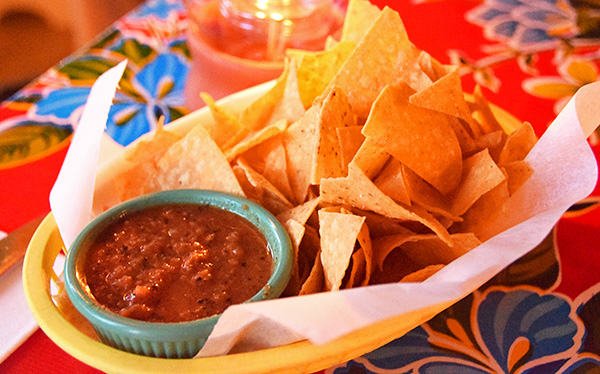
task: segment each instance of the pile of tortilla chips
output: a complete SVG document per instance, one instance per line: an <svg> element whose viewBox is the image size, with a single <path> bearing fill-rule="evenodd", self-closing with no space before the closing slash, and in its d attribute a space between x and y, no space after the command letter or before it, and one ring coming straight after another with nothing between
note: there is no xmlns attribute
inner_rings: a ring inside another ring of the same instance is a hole
<svg viewBox="0 0 600 374"><path fill-rule="evenodd" d="M533 172L523 159L537 140L529 123L500 123L478 88L473 94L464 95L457 67L443 65L411 44L399 15L389 8L381 10L365 0L350 0L340 41L330 39L322 52L289 51L284 72L268 92L238 114L222 108L207 95L202 95L216 122L210 126L197 126L182 138L160 127L153 137L129 150L128 159L140 167L117 178L123 181L122 200L145 193L171 189L192 188L219 190L250 198L270 210L287 228L295 248L296 262L286 295L306 294L385 282L421 281L488 238L486 223L491 216L501 211L506 201Z"/></svg>

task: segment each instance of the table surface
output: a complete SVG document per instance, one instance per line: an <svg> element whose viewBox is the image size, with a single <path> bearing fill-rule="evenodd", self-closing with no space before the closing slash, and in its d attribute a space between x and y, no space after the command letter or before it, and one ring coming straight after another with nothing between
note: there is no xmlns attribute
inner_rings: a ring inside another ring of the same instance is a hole
<svg viewBox="0 0 600 374"><path fill-rule="evenodd" d="M368 354L326 370L330 373L407 373L412 372L509 373L586 373L600 371L600 277L597 269L600 264L600 192L597 186L591 195L571 208L537 248L502 272L474 293L402 337ZM67 150L73 124L86 100L92 83L103 72L126 57L129 61L127 79L109 117L107 133L119 143L125 145L154 127L160 114L170 122L188 113L184 98L184 83L192 63L185 36L187 18L180 0L150 0L119 20L85 48L64 60L0 105L0 230L8 232L49 210L48 196ZM483 86L487 97L522 120L531 122L538 135L542 134L566 100L582 85L597 80L600 57L600 19L593 13L600 11L600 6L590 1L455 1L451 0L391 1L372 1L381 7L387 5L399 11L412 42L442 62L461 65L465 90L470 91L477 84ZM38 330L0 365L0 373L94 373L98 372L66 354ZM597 158L599 153L597 133L588 139ZM164 78L172 83L167 90L157 90Z"/></svg>

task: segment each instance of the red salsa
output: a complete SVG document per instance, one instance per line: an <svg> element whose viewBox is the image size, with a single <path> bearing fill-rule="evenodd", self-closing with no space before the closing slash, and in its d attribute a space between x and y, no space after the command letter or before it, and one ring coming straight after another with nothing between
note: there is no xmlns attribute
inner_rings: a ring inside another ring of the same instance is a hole
<svg viewBox="0 0 600 374"><path fill-rule="evenodd" d="M105 229L91 245L85 259L83 275L93 297L108 309L125 317L152 322L178 322L194 320L221 313L230 305L246 301L264 287L273 271L273 260L264 237L260 231L244 218L230 212L209 205L172 204L149 208L125 215Z"/></svg>

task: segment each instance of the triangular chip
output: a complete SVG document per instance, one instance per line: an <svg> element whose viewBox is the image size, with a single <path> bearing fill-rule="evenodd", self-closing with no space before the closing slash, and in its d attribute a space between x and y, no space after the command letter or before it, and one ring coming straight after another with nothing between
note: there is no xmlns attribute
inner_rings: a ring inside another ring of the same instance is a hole
<svg viewBox="0 0 600 374"><path fill-rule="evenodd" d="M500 165L515 161L524 160L527 155L536 143L537 139L533 128L531 124L525 121L521 126L509 135L501 152L499 162Z"/></svg>
<svg viewBox="0 0 600 374"><path fill-rule="evenodd" d="M468 123L472 121L471 112L469 107L464 97L461 81L457 66L445 75L440 78L428 87L411 95L409 102L414 105L444 113L462 119Z"/></svg>
<svg viewBox="0 0 600 374"><path fill-rule="evenodd" d="M235 174L247 197L254 200L271 212L276 215L293 207L292 204L286 199L284 195L263 176L254 170L242 159L238 159L234 170ZM238 172L239 170L243 171L243 174Z"/></svg>
<svg viewBox="0 0 600 374"><path fill-rule="evenodd" d="M202 92L200 95L209 108L214 118L214 122L206 122L204 125L217 145L224 148L225 144L230 144L244 137L249 130L243 126L236 115L219 106L208 93Z"/></svg>
<svg viewBox="0 0 600 374"><path fill-rule="evenodd" d="M363 37L370 29L381 12L379 8L367 0L349 0L342 29L341 42L348 41L358 44Z"/></svg>
<svg viewBox="0 0 600 374"><path fill-rule="evenodd" d="M417 70L425 75L419 68L415 70L416 58L412 45L408 38L406 31L398 13L386 7L381 12L375 22L365 35L333 79L331 84L341 87L348 97L353 110L361 121L366 119L373 103L381 91L385 86L403 81Z"/></svg>
<svg viewBox="0 0 600 374"><path fill-rule="evenodd" d="M231 167L222 152L204 127L196 126L180 140L171 146L158 162L158 172L149 180L144 189L145 192L150 192L166 190L191 188L215 190L230 193L236 195L245 196L235 176Z"/></svg>
<svg viewBox="0 0 600 374"><path fill-rule="evenodd" d="M285 119L289 124L299 119L304 114L305 110L300 94L297 75L296 62L291 61L286 64L288 64L288 69L286 74L285 85L282 97L276 103L269 119L264 126L266 126Z"/></svg>
<svg viewBox="0 0 600 374"><path fill-rule="evenodd" d="M405 207L398 204L388 196L381 192L365 174L351 163L349 169L348 176L343 178L329 178L321 180L320 190L322 201L334 204L346 204L359 209L369 210L390 218L408 221L418 222L430 229L451 245L451 239L446 229L432 216L424 209L417 207Z"/></svg>
<svg viewBox="0 0 600 374"><path fill-rule="evenodd" d="M379 139L385 150L428 182L443 194L450 192L457 186L461 178L462 164L462 152L457 138L445 115L441 113L419 107L408 103L408 97L413 90L405 84L397 86L389 86L384 89L374 104L370 115L363 129L363 133L367 138L372 137Z"/></svg>
<svg viewBox="0 0 600 374"><path fill-rule="evenodd" d="M399 203L411 205L411 201L407 187L405 183L403 174L402 172L403 166L399 161L392 157L391 157L386 165L374 180L374 184L384 193Z"/></svg>
<svg viewBox="0 0 600 374"><path fill-rule="evenodd" d="M298 85L302 102L305 108L310 107L316 98L320 96L324 91L333 77L355 48L355 43L351 42L340 42L327 51L316 52L293 50L288 50L286 53L296 61L298 65Z"/></svg>
<svg viewBox="0 0 600 374"><path fill-rule="evenodd" d="M325 279L325 286L326 290L331 291L339 290L346 271L350 263L350 259L354 250L358 235L366 218L349 214L319 211L319 223L320 227L319 231L321 239L321 260L323 267Z"/></svg>
<svg viewBox="0 0 600 374"><path fill-rule="evenodd" d="M340 148L341 159L343 172L347 173L348 164L350 163L358 151L365 139L361 132L363 127L359 125L353 125L355 126L341 127L336 128L337 135Z"/></svg>
<svg viewBox="0 0 600 374"><path fill-rule="evenodd" d="M453 193L451 199L451 212L459 216L465 213L480 197L500 184L506 179L504 174L498 167L489 154L488 150L486 149L465 160L462 180L457 188Z"/></svg>
<svg viewBox="0 0 600 374"><path fill-rule="evenodd" d="M282 119L259 130L249 135L234 146L224 151L225 155L229 161L231 161L244 152L261 143L282 133L287 128L287 120Z"/></svg>

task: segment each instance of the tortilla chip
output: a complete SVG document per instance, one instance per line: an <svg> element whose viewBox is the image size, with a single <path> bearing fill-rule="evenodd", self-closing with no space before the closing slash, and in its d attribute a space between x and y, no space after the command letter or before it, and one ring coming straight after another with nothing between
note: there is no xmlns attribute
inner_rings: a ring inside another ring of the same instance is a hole
<svg viewBox="0 0 600 374"><path fill-rule="evenodd" d="M363 129L363 133L367 138L372 137L378 138L385 150L441 192L445 194L453 190L460 182L462 167L462 152L457 138L445 115L440 113L409 104L408 98L412 91L406 84L396 86L389 86L384 89L374 104L370 115Z"/></svg>
<svg viewBox="0 0 600 374"><path fill-rule="evenodd" d="M345 95L337 89L332 88L320 103L311 107L300 120L291 125L285 133L283 138L288 160L288 175L296 201L303 202L307 196L308 188L311 184L318 184L322 178L343 175L339 143L337 136L336 128L355 125L355 118L350 110Z"/></svg>
<svg viewBox="0 0 600 374"><path fill-rule="evenodd" d="M503 148L500 155L499 162L501 166L510 162L524 160L537 141L537 137L531 124L525 121L521 126L509 135Z"/></svg>
<svg viewBox="0 0 600 374"><path fill-rule="evenodd" d="M310 217L315 211L317 207L321 200L320 198L315 198L304 203L300 205L295 206L277 215L277 219L282 222L292 219L303 224L306 224Z"/></svg>
<svg viewBox="0 0 600 374"><path fill-rule="evenodd" d="M341 41L349 41L358 44L364 36L370 29L381 12L381 10L370 2L366 0L350 0L348 4L342 30Z"/></svg>
<svg viewBox="0 0 600 374"><path fill-rule="evenodd" d="M451 245L451 239L446 229L430 214L424 209L417 207L405 207L397 203L378 189L368 177L358 167L353 167L351 162L347 177L322 179L320 187L320 194L323 201L335 204L346 204L359 209L369 210L387 217L401 220L418 222L428 228L446 241Z"/></svg>
<svg viewBox="0 0 600 374"><path fill-rule="evenodd" d="M319 221L320 227L319 232L321 239L321 258L325 279L325 289L329 291L335 291L340 289L344 276L349 265L351 256L354 251L356 241L359 233L364 224L365 218L349 214L324 212L319 210Z"/></svg>
<svg viewBox="0 0 600 374"><path fill-rule="evenodd" d="M291 187L288 175L285 149L280 138L270 141L271 147L264 157L264 169L261 174L275 186L288 200L294 204L296 204L295 198Z"/></svg>
<svg viewBox="0 0 600 374"><path fill-rule="evenodd" d="M508 189L509 195L513 195L533 174L533 170L530 166L528 162L522 160L520 161L515 161L504 164L503 167L507 175L508 185Z"/></svg>
<svg viewBox="0 0 600 374"><path fill-rule="evenodd" d="M383 88L388 85L395 84L402 81L415 72L414 62L416 58L412 45L409 40L406 31L398 13L389 8L384 8L372 26L364 36L333 79L330 84L340 87L347 94L350 104L360 121L366 119L373 103ZM419 68L417 73L422 71Z"/></svg>
<svg viewBox="0 0 600 374"><path fill-rule="evenodd" d="M305 113L305 108L301 98L299 89L296 65L296 63L292 61L287 62L288 67L285 82L285 86L282 97L275 103L270 117L264 126L266 126L285 119L288 123L292 123L301 117Z"/></svg>
<svg viewBox="0 0 600 374"><path fill-rule="evenodd" d="M402 171L404 167L399 161L392 157L391 156L386 165L373 181L376 186L384 193L397 202L402 204L411 205L411 201L407 187L405 183Z"/></svg>
<svg viewBox="0 0 600 374"><path fill-rule="evenodd" d="M359 168L370 179L375 178L381 171L386 164L390 157L389 153L383 148L381 140L377 138L370 137L365 139L357 151L354 157L351 161L351 164L355 167ZM350 167L349 163L346 169Z"/></svg>
<svg viewBox="0 0 600 374"><path fill-rule="evenodd" d="M462 119L468 123L472 121L471 112L469 107L464 97L460 76L458 71L458 67L454 67L445 75L441 77L430 86L410 96L409 102L414 105L444 113Z"/></svg>
<svg viewBox="0 0 600 374"><path fill-rule="evenodd" d="M247 151L253 147L264 142L269 139L281 134L287 127L287 119L282 119L251 134L231 148L224 151L226 157L230 162L241 154Z"/></svg>
<svg viewBox="0 0 600 374"><path fill-rule="evenodd" d="M292 243L294 260L293 260L290 280L283 294L287 296L297 295L300 291L301 286L298 261L300 244L306 230L303 224L291 219L290 219L282 223L289 235Z"/></svg>
<svg viewBox="0 0 600 374"><path fill-rule="evenodd" d="M337 136L340 148L341 160L343 172L347 174L348 165L355 156L365 139L361 132L363 127L359 125L353 125L355 126L341 127L336 128Z"/></svg>
<svg viewBox="0 0 600 374"><path fill-rule="evenodd" d="M202 92L200 95L209 108L214 118L214 123L209 123L205 125L212 138L219 147L224 147L225 144L234 142L242 138L250 131L243 126L236 115L218 106L212 97L208 93Z"/></svg>
<svg viewBox="0 0 600 374"><path fill-rule="evenodd" d="M465 160L462 180L457 188L453 193L451 199L452 202L450 211L457 216L464 214L480 197L497 186L505 180L505 176L490 156L488 150L485 149Z"/></svg>
<svg viewBox="0 0 600 374"><path fill-rule="evenodd" d="M119 202L125 201L143 194L144 186L151 177L156 173L158 168L157 164L160 158L166 153L170 146L176 143L182 137L164 129L160 119L157 128L150 139L142 139L132 147L125 148L125 160L131 164L132 168L115 177L115 183L109 187L119 192Z"/></svg>
<svg viewBox="0 0 600 374"><path fill-rule="evenodd" d="M346 289L351 288L364 282L366 265L364 251L360 248L354 252L351 257L350 266L349 265L350 271L347 281L343 282L343 286L342 288Z"/></svg>
<svg viewBox="0 0 600 374"><path fill-rule="evenodd" d="M286 53L295 60L298 66L297 79L301 100L305 108L310 107L316 98L320 96L326 89L330 81L350 55L354 49L356 44L352 42L341 42L327 50L318 52L314 52L295 50L288 50Z"/></svg>
<svg viewBox="0 0 600 374"><path fill-rule="evenodd" d="M284 70L273 86L268 91L243 110L240 114L239 121L243 126L251 131L254 131L264 127L271 117L276 104L280 101L284 94L286 86L287 76L289 69L289 65L287 62L284 66Z"/></svg>
<svg viewBox="0 0 600 374"><path fill-rule="evenodd" d="M235 195L244 196L242 189L237 180L230 165L218 146L213 140L207 130L201 126L196 126L187 134L168 149L158 162L157 174L153 175L144 186L144 193L166 190L193 188L215 190L230 193Z"/></svg>
<svg viewBox="0 0 600 374"><path fill-rule="evenodd" d="M320 292L325 290L325 282L323 268L321 261L320 251L315 260L313 267L312 267L309 275L303 284L299 292L299 295L305 295Z"/></svg>
<svg viewBox="0 0 600 374"><path fill-rule="evenodd" d="M233 169L235 174L247 197L254 200L274 214L278 214L289 209L293 206L277 188L270 183L266 178L254 170L242 159L238 159L236 165Z"/></svg>
<svg viewBox="0 0 600 374"><path fill-rule="evenodd" d="M476 85L472 96L472 100L469 104L473 117L477 122L479 124L480 130L479 134L485 134L494 132L500 130L506 130L503 129L492 111L488 101L484 96L480 86Z"/></svg>
<svg viewBox="0 0 600 374"><path fill-rule="evenodd" d="M449 199L438 191L408 168L403 165L402 172L403 177L410 200L415 204L424 208L430 212L434 213L453 221L462 221L460 217L450 213Z"/></svg>
<svg viewBox="0 0 600 374"><path fill-rule="evenodd" d="M408 231L404 233L382 236L373 239L372 242L373 247L377 249L374 255L374 260L379 269L383 270L385 260L392 251L407 242L420 240L424 237L429 237L425 235L415 234Z"/></svg>

